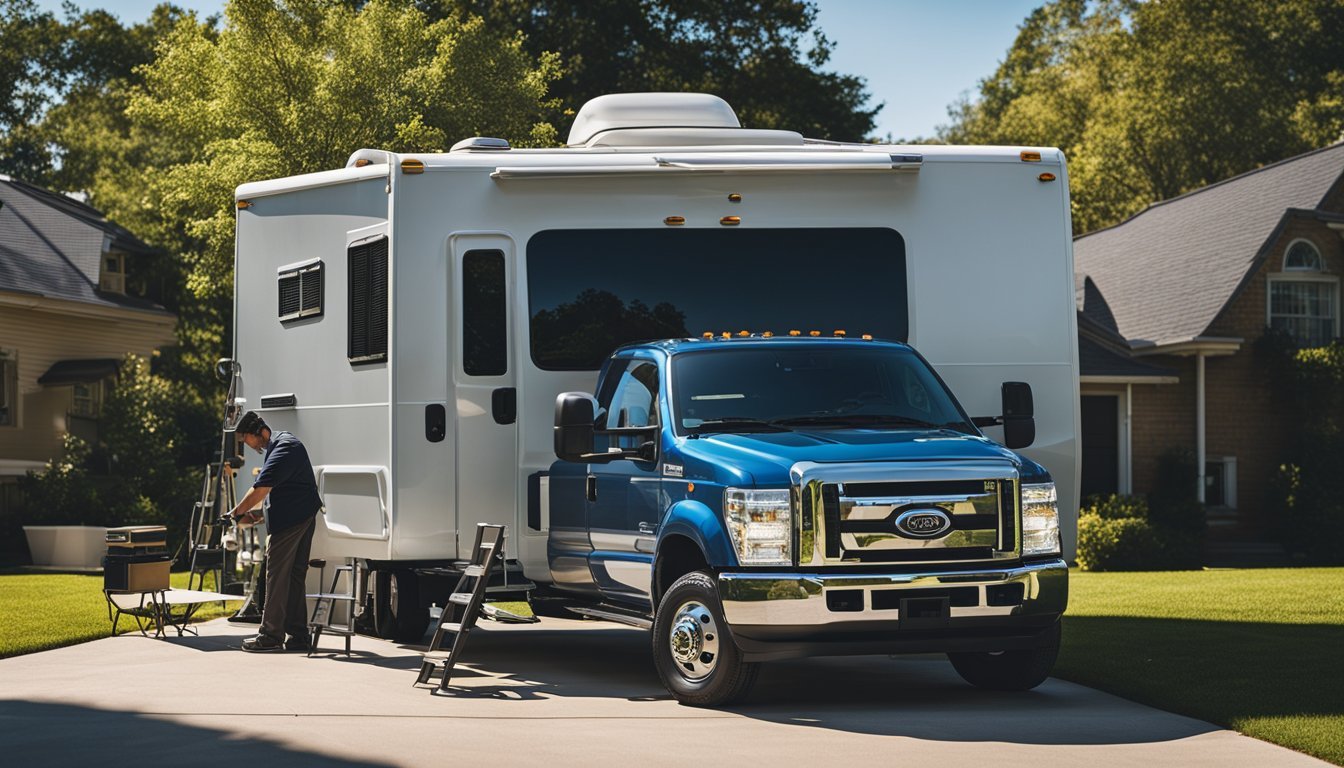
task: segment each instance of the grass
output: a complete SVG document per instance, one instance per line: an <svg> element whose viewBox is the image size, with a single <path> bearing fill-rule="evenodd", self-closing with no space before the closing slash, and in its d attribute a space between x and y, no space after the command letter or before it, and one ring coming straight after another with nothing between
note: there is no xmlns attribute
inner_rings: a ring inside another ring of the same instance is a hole
<svg viewBox="0 0 1344 768"><path fill-rule="evenodd" d="M1163 709L1198 718L1344 766L1344 568L1301 569L1218 570L1150 573L1071 573L1070 606L1064 621L1064 644L1054 675Z"/></svg>
<svg viewBox="0 0 1344 768"><path fill-rule="evenodd" d="M102 575L31 573L7 573L0 576L0 658L55 648L109 636L111 627L103 594ZM232 602L227 609L213 603L200 607L195 618L203 620L229 614L239 606ZM134 619L123 616L118 626L118 634L137 631ZM183 588L187 587L188 573L171 574L172 587Z"/></svg>

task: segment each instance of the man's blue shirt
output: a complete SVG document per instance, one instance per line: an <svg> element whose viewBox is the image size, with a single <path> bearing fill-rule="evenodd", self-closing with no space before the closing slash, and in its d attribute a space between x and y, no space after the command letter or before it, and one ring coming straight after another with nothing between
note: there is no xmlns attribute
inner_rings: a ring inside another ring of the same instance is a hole
<svg viewBox="0 0 1344 768"><path fill-rule="evenodd" d="M274 534L303 523L316 514L323 505L318 493L313 469L305 447L292 433L282 431L273 434L266 448L263 466L254 482L254 486L271 487L267 520L268 533Z"/></svg>

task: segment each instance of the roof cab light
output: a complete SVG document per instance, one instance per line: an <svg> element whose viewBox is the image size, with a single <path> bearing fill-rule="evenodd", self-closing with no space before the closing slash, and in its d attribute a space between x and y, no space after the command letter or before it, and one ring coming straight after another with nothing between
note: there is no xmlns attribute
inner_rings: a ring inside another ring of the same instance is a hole
<svg viewBox="0 0 1344 768"><path fill-rule="evenodd" d="M1020 152L1020 160L1024 162L1042 162L1042 157L1040 151L1024 151L1026 150Z"/></svg>

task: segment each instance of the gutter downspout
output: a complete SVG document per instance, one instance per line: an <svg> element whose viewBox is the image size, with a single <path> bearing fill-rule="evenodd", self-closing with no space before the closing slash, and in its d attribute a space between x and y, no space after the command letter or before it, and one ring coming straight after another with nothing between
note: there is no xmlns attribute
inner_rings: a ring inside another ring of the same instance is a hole
<svg viewBox="0 0 1344 768"><path fill-rule="evenodd" d="M1205 435L1206 425L1205 392L1205 355L1204 351L1197 351L1196 356L1196 432L1197 492L1197 499L1202 505L1205 501L1206 443Z"/></svg>

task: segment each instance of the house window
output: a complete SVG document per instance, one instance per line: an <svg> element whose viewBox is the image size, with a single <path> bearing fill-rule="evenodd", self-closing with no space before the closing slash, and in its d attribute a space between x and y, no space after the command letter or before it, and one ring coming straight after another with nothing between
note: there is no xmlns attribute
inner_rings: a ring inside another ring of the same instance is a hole
<svg viewBox="0 0 1344 768"><path fill-rule="evenodd" d="M351 363L368 363L386 360L388 345L388 240L384 235L376 238L351 245L347 250L349 298L348 357Z"/></svg>
<svg viewBox="0 0 1344 768"><path fill-rule="evenodd" d="M307 317L321 315L323 302L323 276L322 261L317 261L301 265L282 268L278 275L278 315L281 322Z"/></svg>
<svg viewBox="0 0 1344 768"><path fill-rule="evenodd" d="M101 291L123 294L125 293L125 255L117 252L108 252L103 255L103 267L99 283L99 287Z"/></svg>
<svg viewBox="0 0 1344 768"><path fill-rule="evenodd" d="M1205 505L1211 508L1236 509L1237 505L1236 484L1236 457L1231 457L1212 458L1206 462L1204 479L1205 489Z"/></svg>
<svg viewBox="0 0 1344 768"><path fill-rule="evenodd" d="M1323 346L1339 336L1339 277L1324 272L1324 263L1317 248L1308 240L1296 240L1286 249L1282 273L1268 275L1268 312L1270 328L1285 333L1302 347Z"/></svg>
<svg viewBox="0 0 1344 768"><path fill-rule="evenodd" d="M102 398L102 382L77 383L72 384L72 400L71 415L81 417L96 418L100 415Z"/></svg>
<svg viewBox="0 0 1344 768"><path fill-rule="evenodd" d="M0 427L11 426L17 426L18 413L17 362L17 353L12 350L0 349Z"/></svg>

